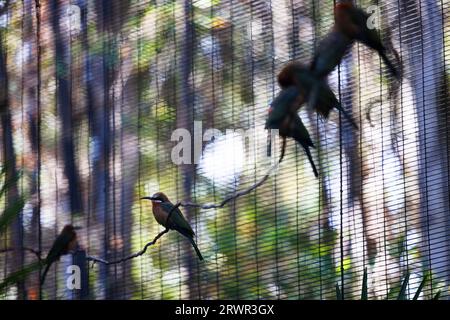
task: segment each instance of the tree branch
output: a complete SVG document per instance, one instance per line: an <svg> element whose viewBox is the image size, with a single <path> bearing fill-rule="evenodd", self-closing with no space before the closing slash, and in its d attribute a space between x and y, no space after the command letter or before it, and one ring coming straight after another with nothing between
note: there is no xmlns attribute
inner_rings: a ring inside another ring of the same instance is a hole
<svg viewBox="0 0 450 320"><path fill-rule="evenodd" d="M132 259L142 255L146 252L148 247L154 245L157 241L160 238L166 233L170 230L167 227L166 229L159 233L152 241L147 243L143 248L143 249L133 254L115 261L109 261L99 258L94 257L87 255L86 258L87 261L93 261L95 265L96 262L108 265L118 264Z"/></svg>
<svg viewBox="0 0 450 320"><path fill-rule="evenodd" d="M165 233L169 233L170 229L166 227L166 229L159 233L153 240L149 242L139 251L126 257L113 261L109 261L99 258L94 257L87 255L86 258L87 261L93 261L95 265L96 262L108 265L118 264L132 259L142 255L147 251L148 247L154 245L160 237L161 238ZM168 216L166 220L166 226L168 226L168 221L174 210L180 206L180 203L178 203L174 206L173 206L169 212Z"/></svg>
<svg viewBox="0 0 450 320"><path fill-rule="evenodd" d="M40 252L31 248L25 247L23 247L22 250L29 252L33 254L37 257L39 261L41 260L40 257ZM3 248L5 249L0 249L0 254L1 254L14 251L17 248Z"/></svg>
<svg viewBox="0 0 450 320"><path fill-rule="evenodd" d="M209 209L220 208L224 207L227 203L240 197L246 195L250 193L262 185L278 167L282 160L282 157L280 157L280 160L270 168L266 174L257 182L249 187L245 189L227 197L221 202L218 204L198 204L190 202L180 202L180 207L191 207L205 209Z"/></svg>

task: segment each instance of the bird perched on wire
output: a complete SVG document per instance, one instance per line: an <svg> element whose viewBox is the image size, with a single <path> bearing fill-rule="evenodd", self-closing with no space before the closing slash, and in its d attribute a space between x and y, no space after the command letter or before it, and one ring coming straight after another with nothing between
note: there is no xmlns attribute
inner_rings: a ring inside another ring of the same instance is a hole
<svg viewBox="0 0 450 320"><path fill-rule="evenodd" d="M146 199L152 201L152 211L155 218L158 223L168 229L176 230L188 239L197 253L199 260L203 260L203 257L200 252L194 240L194 232L189 224L184 217L179 208L173 205L165 194L161 192L158 192L150 197L144 197L140 199Z"/></svg>
<svg viewBox="0 0 450 320"><path fill-rule="evenodd" d="M374 28L370 28L368 21L370 17L367 13L353 4L351 0L343 0L336 4L334 13L335 17L335 28L350 38L360 42L372 49L377 51L380 56L388 68L391 74L397 79L401 78L400 72L389 59L386 54L387 50L383 44L377 30Z"/></svg>
<svg viewBox="0 0 450 320"><path fill-rule="evenodd" d="M326 81L317 77L304 65L298 62L290 62L284 67L278 75L278 82L281 88L285 89L294 85L298 90L299 98L297 98L295 103L290 104L292 113L297 111L305 101L308 101L308 105L322 116L327 119L331 110L334 108L338 109L351 124L356 128L358 128L355 122L349 114L344 110Z"/></svg>
<svg viewBox="0 0 450 320"><path fill-rule="evenodd" d="M279 92L279 94L272 103L269 109L265 127L267 129L279 129L279 134L283 140L282 148L279 162L283 160L286 144L286 139L290 137L297 141L304 149L313 170L315 176L318 177L318 172L315 165L309 147L314 148L314 145L307 130L297 113L298 107L297 109L298 101L302 99L302 95L297 87L291 86Z"/></svg>
<svg viewBox="0 0 450 320"><path fill-rule="evenodd" d="M46 258L43 263L45 264L45 268L43 273L41 277L41 287L45 280L46 275L50 267L55 261L59 260L62 255L65 255L75 250L78 246L76 230L80 229L80 227L75 227L69 224L64 226L64 227L54 242Z"/></svg>

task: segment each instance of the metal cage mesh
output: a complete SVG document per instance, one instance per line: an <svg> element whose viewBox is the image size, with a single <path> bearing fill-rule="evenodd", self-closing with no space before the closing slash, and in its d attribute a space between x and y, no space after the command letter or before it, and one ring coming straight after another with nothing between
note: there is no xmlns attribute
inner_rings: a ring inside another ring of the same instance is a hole
<svg viewBox="0 0 450 320"><path fill-rule="evenodd" d="M37 261L34 252L44 258L62 227L69 222L83 228L78 232L80 247L91 256L113 261L139 251L163 229L152 216L150 203L139 198L163 190L173 202L218 203L231 194L257 183L273 165L276 156L266 157L266 134L264 127L268 105L279 92L275 77L286 63L293 60L309 63L318 43L333 26L333 1L304 0L266 1L255 0L141 1L63 0L39 1L9 1L2 2L0 23L8 102L2 114L2 166L11 158L21 175L16 185L26 202L18 218L0 237L0 280L23 265ZM448 86L449 72L449 0L397 1L355 1L360 8L378 13L377 25L383 40L395 55L404 75L400 82L391 78L377 53L356 43L327 80L343 106L359 124L357 131L335 110L326 121L304 106L299 112L316 146L312 153L321 174L316 180L301 147L288 140L285 159L260 187L218 209L181 208L196 234L195 240L206 260L199 262L189 242L174 230L160 238L144 255L113 265L84 263L88 277L82 298L102 299L336 299L336 283L347 300L360 298L364 269L367 269L369 299L396 298L406 274L410 274L406 296L412 298L425 275L428 279L420 298L430 299L438 293L448 299L450 275L449 152ZM31 273L21 284L9 287L0 298L80 299L79 292L66 288L67 267L73 264L72 255L65 255L51 268L44 285L40 288L38 272ZM174 163L180 131L175 129L184 128L190 133L188 156L194 164ZM215 128L214 139L205 139L205 133ZM5 145L11 135L14 155ZM0 203L6 209L9 197L6 193Z"/></svg>

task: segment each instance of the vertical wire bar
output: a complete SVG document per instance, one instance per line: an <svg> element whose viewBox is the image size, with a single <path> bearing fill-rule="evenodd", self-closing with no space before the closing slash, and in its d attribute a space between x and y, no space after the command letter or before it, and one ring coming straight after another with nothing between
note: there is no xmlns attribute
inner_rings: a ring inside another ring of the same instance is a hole
<svg viewBox="0 0 450 320"><path fill-rule="evenodd" d="M343 259L344 261L343 228L343 191L344 193L343 186L343 150L342 139L343 141L342 132L342 119L341 112L339 112L339 155L340 189L340 249L340 262L341 294L341 299L344 300L345 298L344 273L344 266ZM341 66L339 63L338 68L338 89L339 101L342 101L341 82ZM336 0L333 0L333 9L336 4Z"/></svg>
<svg viewBox="0 0 450 320"><path fill-rule="evenodd" d="M406 180L404 177L403 181L404 199L404 215L405 231L404 229L405 235L404 239L405 243L404 246L406 254L407 273L409 270L409 263L408 240L408 230L407 209L407 205L408 207L406 196ZM402 41L403 43L402 36L401 28L402 22L402 15L398 13L399 42L400 50L400 66L403 66L403 56ZM401 123L402 123L401 127L404 128L404 112L403 107L404 109L403 100L403 81L401 81L400 86L400 101L401 119ZM405 140L402 135L402 149L403 159L405 159ZM400 8L400 0L398 0L398 8ZM405 168L405 164L403 162L403 169Z"/></svg>
<svg viewBox="0 0 450 320"><path fill-rule="evenodd" d="M319 177L318 186L319 199L318 210L318 217L317 221L318 225L318 230L319 270L319 299L322 300L323 298L323 291L322 268L322 255L321 251L322 247L322 227L321 222L322 210L324 210L323 202L324 198L322 195L324 190L323 179L322 177ZM321 171L321 175L324 176L325 174L321 157L321 140L320 127L319 116L317 113L316 118L316 135L318 138L318 164ZM319 23L316 21L320 21L320 8L318 14L316 11L317 9L315 0L312 0L312 7L313 23ZM316 33L318 29L316 25L313 32L313 52L315 52L317 47L317 38L320 36ZM300 283L299 285L299 291L300 289Z"/></svg>
<svg viewBox="0 0 450 320"><path fill-rule="evenodd" d="M196 116L195 108L196 88L195 84L196 74L195 57L197 48L196 44L197 44L195 28L196 27L192 27L191 44L193 52L191 55L192 60L191 62L192 84L192 91L189 97L190 108L192 111L191 119L195 122ZM197 202L197 179L196 160L197 162L195 151L193 157L192 169L193 191L193 195L192 195L194 202ZM198 258L193 254L195 260L195 264L197 268L196 272L196 276L198 300L202 298L201 274L200 269L200 262ZM195 240L198 244L198 217L197 210L193 207L191 218L195 223ZM195 15L193 5L193 1L191 0L189 5L190 5L189 17L190 23L194 26L195 22ZM196 143L195 138L195 134L193 131L192 133L194 140L193 142L194 148ZM195 129L195 125L193 124L193 125Z"/></svg>
<svg viewBox="0 0 450 320"><path fill-rule="evenodd" d="M431 249L430 240L430 223L429 216L428 193L428 179L425 179L425 190L426 188L425 197L426 219L427 246L428 256L428 263L431 271L432 267ZM422 88L423 120L426 124L425 99L425 67L424 46L423 41L420 41L421 59L421 77L422 82L421 84ZM425 172L424 174L426 178L428 176L427 159L427 134L426 127L424 126L424 130L423 135L424 155L424 159L420 159L426 163L423 166ZM422 14L422 9L421 2L418 2L417 4L419 11L419 23L421 39L423 39L424 34L422 22L423 21ZM433 275L431 272L430 277L430 283L431 295L433 295Z"/></svg>
<svg viewBox="0 0 450 320"><path fill-rule="evenodd" d="M38 247L39 257L41 260L42 244L41 215L41 183L40 179L41 175L41 110L41 53L42 51L40 38L41 28L41 23L40 0L35 0L36 18L36 32L37 54L37 88L36 105L38 117L37 118L37 160L38 173L36 181L37 191L37 208L38 230ZM40 283L39 288L39 298L42 299L42 288ZM41 267L39 267L39 274L41 274Z"/></svg>
<svg viewBox="0 0 450 320"><path fill-rule="evenodd" d="M280 291L279 286L280 282L279 275L279 266L278 243L278 221L277 214L278 210L277 197L277 179L275 175L274 180L274 190L273 192L274 200L275 226L275 273L276 277L277 289L276 293L277 295L277 299L280 299ZM270 32L271 36L270 41L270 48L271 68L270 75L271 73L270 83L272 98L275 94L275 85L272 79L275 74L275 47L274 49L275 38L273 24L273 5L272 0L270 0L268 6L268 10L270 25Z"/></svg>
<svg viewBox="0 0 450 320"><path fill-rule="evenodd" d="M361 164L359 176L361 180L359 184L360 188L359 192L360 194L359 205L362 224L363 242L362 246L363 250L362 265L364 271L366 267L366 242L367 244L366 233L367 232L366 225L364 215L365 214L363 186L364 174L364 166ZM363 128L362 111L362 106L361 77L361 73L359 68L358 70L358 95L359 121L359 131L360 129L359 138L359 152L360 162L365 161L362 159L363 155L363 150L362 146L363 142L363 136L362 132ZM357 45L357 63L359 67L361 64L361 53L359 45Z"/></svg>
<svg viewBox="0 0 450 320"><path fill-rule="evenodd" d="M383 236L384 258L384 270L386 277L385 287L388 294L389 290L389 279L387 278L388 272L388 254L387 243L388 241L386 223L387 215L389 215L389 212L386 213L386 207L385 192L383 192L382 199L383 221ZM385 190L385 172L384 168L385 164L385 141L384 136L385 136L383 112L383 108L380 108L381 136L381 171L382 189ZM382 64L381 56L378 55L378 71L380 80L378 89L379 91L379 95L380 105L383 106L383 86L382 79L383 75ZM381 40L380 30L376 31ZM379 1L377 0L376 4L379 8ZM381 23L380 26L381 29Z"/></svg>
<svg viewBox="0 0 450 320"><path fill-rule="evenodd" d="M138 127L138 170L138 192L142 192L143 188L142 187L142 142L141 138L142 122L142 90L141 67L141 55L142 39L141 30L142 17L138 20L137 41L137 58L138 86L137 90L138 98L138 117L137 121ZM139 201L139 241L140 247L143 247L142 233L143 217L143 212L142 201ZM140 277L140 291L141 299L144 299L144 280L143 265L144 259L140 259L139 263L140 265L139 269ZM155 19L155 30L157 30L157 23L158 19ZM131 271L133 271L133 264L131 264ZM158 78L155 82L158 83ZM138 14L143 15L141 12Z"/></svg>
<svg viewBox="0 0 450 320"><path fill-rule="evenodd" d="M210 75L212 80L211 83L212 97L214 112L215 110L215 103L216 99L214 75L215 73L214 67L216 62L215 47L214 48L215 43L215 39L213 33L213 27L210 30L210 36L212 40L211 49L211 73ZM219 271L216 272L216 285L217 299L220 299L220 280ZM216 209L214 220L214 227L215 243L218 244L217 227L217 211ZM213 181L212 188L213 197L213 201L216 202L216 194L215 181ZM216 252L215 257L215 265L218 271L219 269L219 265L218 256ZM210 19L214 18L214 5L212 5L210 11ZM215 125L214 115L212 115L212 126L214 129ZM218 53L220 56L220 47ZM221 69L220 72L224 72Z"/></svg>
<svg viewBox="0 0 450 320"><path fill-rule="evenodd" d="M447 92L443 94L444 104L448 103L449 98L448 95L448 88L447 67L446 63L447 61L445 40L446 42L446 27L443 22L443 35L442 39L443 43L443 70L444 76L443 82L444 88L443 92ZM446 137L446 145L447 155L450 151L449 132L449 109L448 104L445 110ZM450 161L448 156L447 159L447 191L450 191ZM444 4L443 0L440 0L441 12L442 20L444 23L445 19ZM450 233L447 231L446 239L447 243L448 243L450 247ZM450 259L448 258L447 261L447 274L449 274L448 270L450 270ZM450 213L449 211L447 221L447 225L450 225ZM450 209L450 196L447 196L448 206ZM447 285L450 281L450 279L446 279ZM446 255L449 257L449 253ZM448 300L448 293L447 298Z"/></svg>

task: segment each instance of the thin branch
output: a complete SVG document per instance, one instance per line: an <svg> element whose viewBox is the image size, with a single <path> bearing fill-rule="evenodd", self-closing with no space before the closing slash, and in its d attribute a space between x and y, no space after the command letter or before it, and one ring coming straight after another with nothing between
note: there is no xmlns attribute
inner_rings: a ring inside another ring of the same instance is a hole
<svg viewBox="0 0 450 320"><path fill-rule="evenodd" d="M186 207L191 207L205 209L211 209L220 208L224 207L227 203L240 197L246 195L250 193L262 185L269 178L273 171L277 169L283 158L284 151L278 162L271 167L268 171L259 181L247 188L234 194L227 197L221 202L218 204L211 203L209 204L200 204L189 202L181 202L179 206Z"/></svg>
<svg viewBox="0 0 450 320"><path fill-rule="evenodd" d="M40 252L31 248L25 247L24 247L20 249L27 251L33 254L37 257L39 261L41 260L40 257ZM14 251L17 248L3 248L5 249L0 249L0 254L1 254Z"/></svg>
<svg viewBox="0 0 450 320"><path fill-rule="evenodd" d="M142 255L147 251L148 247L154 245L160 237L161 238L165 233L169 232L170 229L166 227L166 229L159 233L152 241L147 243L143 248L143 249L135 253L120 259L113 261L109 261L99 258L93 257L88 255L86 258L87 261L93 261L95 265L96 262L108 265L118 264L132 259ZM179 207L181 203L177 203L177 204L173 206L169 212L168 216L166 220L166 226L168 226L168 222L170 217L175 209Z"/></svg>
<svg viewBox="0 0 450 320"><path fill-rule="evenodd" d="M139 251L133 254L115 261L109 261L99 258L94 257L87 255L86 258L87 261L93 261L95 265L96 262L108 265L118 264L132 259L142 255L146 252L148 247L154 245L157 241L160 238L166 233L170 230L166 228L166 229L159 233L152 241L147 243L142 250Z"/></svg>

